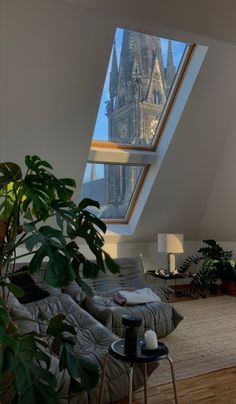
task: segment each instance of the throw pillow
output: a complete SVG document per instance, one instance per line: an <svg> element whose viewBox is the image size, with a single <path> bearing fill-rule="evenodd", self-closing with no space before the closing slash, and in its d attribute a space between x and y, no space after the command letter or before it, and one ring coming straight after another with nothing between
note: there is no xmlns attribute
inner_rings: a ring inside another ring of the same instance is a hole
<svg viewBox="0 0 236 404"><path fill-rule="evenodd" d="M35 283L32 278L28 273L21 273L28 270L28 266L25 266L16 271L13 276L9 276L11 283L23 289L25 293L26 294L22 297L18 298L19 302L24 304L29 303L35 301L41 300L49 296L48 292L44 290L39 288Z"/></svg>

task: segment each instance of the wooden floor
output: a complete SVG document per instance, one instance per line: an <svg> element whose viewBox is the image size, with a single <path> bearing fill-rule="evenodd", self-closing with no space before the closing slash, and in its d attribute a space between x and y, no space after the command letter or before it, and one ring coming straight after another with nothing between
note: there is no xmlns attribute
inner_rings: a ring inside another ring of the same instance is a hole
<svg viewBox="0 0 236 404"><path fill-rule="evenodd" d="M212 372L207 374L177 382L177 389L179 401L179 404L195 404L199 403L220 404L236 404L236 367L228 369ZM174 400L172 384L168 384L148 389L148 404L170 404L174 403ZM134 393L133 402L135 404L144 404L143 391ZM128 404L128 399L117 402L116 404Z"/></svg>
<svg viewBox="0 0 236 404"><path fill-rule="evenodd" d="M187 379L177 382L177 388L179 404L197 404L201 403L208 404L236 404L236 367L216 371L192 378ZM175 404L172 384L163 385L148 389L148 404ZM133 404L144 404L144 396L143 391L134 392L133 399ZM181 293L172 295L171 302L174 302L184 300L191 300L193 296L186 294L181 295ZM127 399L115 403L117 404L128 404L128 397ZM180 285L179 289L184 291L186 289L185 285Z"/></svg>

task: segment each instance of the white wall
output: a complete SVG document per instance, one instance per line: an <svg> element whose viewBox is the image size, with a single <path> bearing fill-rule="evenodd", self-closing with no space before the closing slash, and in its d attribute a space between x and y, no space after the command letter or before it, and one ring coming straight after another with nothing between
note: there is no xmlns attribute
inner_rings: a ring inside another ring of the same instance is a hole
<svg viewBox="0 0 236 404"><path fill-rule="evenodd" d="M220 240L236 240L236 228L235 205L236 199L234 151L236 147L235 129L236 57L236 45L159 25L157 21L162 18L157 6L163 12L166 6L163 1L149 2L150 8L146 9L147 3L130 1L118 2L113 12L111 2L102 1L103 11L96 11L96 2L83 2L83 6L90 5L90 9L76 5L74 1L50 0L0 0L0 161L12 160L21 163L26 154L38 154L52 163L58 175L76 177L79 186L83 176L104 78L116 25L125 26L143 31L197 41L208 46L209 50L162 167L157 178L134 236L117 238L118 246L108 238L108 247L122 255L135 255L141 252L155 262L155 254L152 248L157 232L171 232L184 233L185 239L194 241L210 237ZM223 21L218 32L211 25L208 33L219 35L224 25L228 36L227 23ZM163 20L168 27L173 21L175 13L170 12L168 25L167 12ZM190 21L183 12L183 28L190 29ZM195 30L205 34L206 18L204 13L204 27ZM180 10L175 24L180 28ZM217 21L216 16L208 15L209 21ZM193 31L198 17L192 22ZM143 19L137 20L143 14ZM232 42L234 37L232 29Z"/></svg>
<svg viewBox="0 0 236 404"><path fill-rule="evenodd" d="M88 153L97 110L97 104L103 83L103 77L110 51L109 46L102 47L101 43L107 41L111 44L114 26L103 16L98 16L93 12L54 0L14 0L6 1L0 0L0 131L1 135L0 146L0 161L13 160L21 163L26 154L38 154L42 157L51 161L59 175L76 177L81 182Z"/></svg>

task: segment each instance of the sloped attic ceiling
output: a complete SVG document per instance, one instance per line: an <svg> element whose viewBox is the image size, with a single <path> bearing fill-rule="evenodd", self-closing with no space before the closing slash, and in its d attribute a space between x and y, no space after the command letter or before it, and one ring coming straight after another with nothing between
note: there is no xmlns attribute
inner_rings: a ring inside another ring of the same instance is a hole
<svg viewBox="0 0 236 404"><path fill-rule="evenodd" d="M94 1L84 1L83 7L75 3L81 1L43 0L0 0L0 160L14 160L22 163L25 154L37 153L52 162L59 175L77 177L80 186L89 150L92 133L115 27L119 25L167 36L174 32L178 39L187 39L207 45L209 49L189 100L180 121L175 135L133 236L122 240L152 240L158 231L183 232L189 241L211 236L220 240L234 240L236 193L234 182L235 165L233 155L236 145L234 133L235 123L235 105L236 83L234 79L236 68L236 45L207 37L199 36L195 32L234 41L236 37L231 21L235 12L229 10L229 19L219 25L220 9L213 15L206 8L204 14L200 4L199 12L193 17L187 2L173 13L173 1L159 1L146 3L133 1L120 2ZM161 21L164 25L177 27L178 31L158 25ZM207 16L209 24L207 32Z"/></svg>

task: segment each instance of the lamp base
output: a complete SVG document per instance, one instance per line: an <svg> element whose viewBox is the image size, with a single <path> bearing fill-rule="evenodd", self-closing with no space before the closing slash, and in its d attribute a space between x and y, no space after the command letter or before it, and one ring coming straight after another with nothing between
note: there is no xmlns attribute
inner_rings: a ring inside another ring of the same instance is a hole
<svg viewBox="0 0 236 404"><path fill-rule="evenodd" d="M172 274L175 272L175 255L173 253L169 253L168 256L168 272Z"/></svg>

